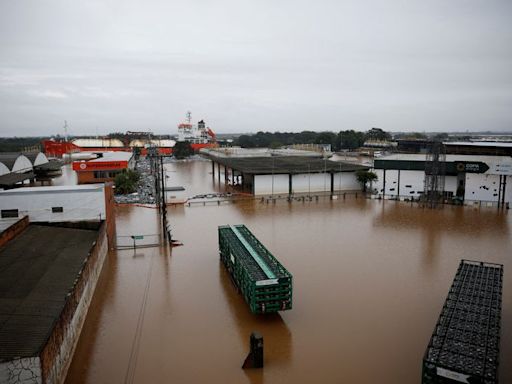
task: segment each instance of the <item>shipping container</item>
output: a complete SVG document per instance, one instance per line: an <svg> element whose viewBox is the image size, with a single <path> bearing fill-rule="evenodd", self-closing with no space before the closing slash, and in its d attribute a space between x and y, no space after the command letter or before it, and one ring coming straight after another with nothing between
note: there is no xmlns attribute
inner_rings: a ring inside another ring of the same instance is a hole
<svg viewBox="0 0 512 384"><path fill-rule="evenodd" d="M482 384L498 384L498 371L502 292L503 266L498 264L462 260L460 264L423 359L422 384L452 384L459 383Z"/></svg>
<svg viewBox="0 0 512 384"><path fill-rule="evenodd" d="M292 276L252 233L243 225L229 225L218 227L220 258L235 284L244 297L252 312L256 314L288 310L292 308Z"/></svg>

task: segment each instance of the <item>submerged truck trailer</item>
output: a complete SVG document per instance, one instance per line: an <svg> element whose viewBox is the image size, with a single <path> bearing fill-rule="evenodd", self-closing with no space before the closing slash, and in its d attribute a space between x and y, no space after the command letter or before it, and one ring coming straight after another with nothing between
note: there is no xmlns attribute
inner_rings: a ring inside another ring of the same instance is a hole
<svg viewBox="0 0 512 384"><path fill-rule="evenodd" d="M280 263L259 241L244 225L228 225L218 227L220 258L253 313L258 314L292 309L292 276Z"/></svg>

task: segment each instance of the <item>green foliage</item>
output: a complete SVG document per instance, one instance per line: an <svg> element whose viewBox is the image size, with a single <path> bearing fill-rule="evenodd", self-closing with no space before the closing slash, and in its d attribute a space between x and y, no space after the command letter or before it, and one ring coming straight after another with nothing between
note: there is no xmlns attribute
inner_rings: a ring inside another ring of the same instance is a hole
<svg viewBox="0 0 512 384"><path fill-rule="evenodd" d="M134 170L126 169L121 172L117 174L114 181L115 183L115 194L129 194L135 192L137 188L137 184L139 179L139 174Z"/></svg>
<svg viewBox="0 0 512 384"><path fill-rule="evenodd" d="M366 139L365 133L357 131L351 130L344 131L340 131L337 136L337 147L340 149L348 149L353 150L363 146Z"/></svg>
<svg viewBox="0 0 512 384"><path fill-rule="evenodd" d="M356 172L356 177L358 182L362 185L363 189L363 192L366 192L367 188L367 184L375 181L379 178L378 177L374 172L364 170L360 170Z"/></svg>
<svg viewBox="0 0 512 384"><path fill-rule="evenodd" d="M325 132L303 131L298 133L288 132L264 132L260 131L253 135L242 135L238 137L234 144L246 148L256 148L267 147L274 148L297 144L330 144L333 151L337 151L341 149L348 149L352 150L361 147L367 139L380 140L390 139L392 135L383 131L379 128L374 128L367 133L352 130L340 131L339 133L324 131Z"/></svg>
<svg viewBox="0 0 512 384"><path fill-rule="evenodd" d="M391 139L391 135L380 128L373 128L367 132L366 135L366 139L369 140L379 140L383 141Z"/></svg>
<svg viewBox="0 0 512 384"><path fill-rule="evenodd" d="M175 146L173 148L173 156L178 159L183 159L188 157L194 154L193 148L191 146L189 142L182 141L184 142L176 142Z"/></svg>
<svg viewBox="0 0 512 384"><path fill-rule="evenodd" d="M121 132L112 132L107 135L107 137L113 139L117 139L124 140L125 136L126 136L125 133Z"/></svg>
<svg viewBox="0 0 512 384"><path fill-rule="evenodd" d="M0 152L19 152L23 150L28 147L38 146L42 147L41 142L46 138L40 137L7 137L5 138L0 138Z"/></svg>

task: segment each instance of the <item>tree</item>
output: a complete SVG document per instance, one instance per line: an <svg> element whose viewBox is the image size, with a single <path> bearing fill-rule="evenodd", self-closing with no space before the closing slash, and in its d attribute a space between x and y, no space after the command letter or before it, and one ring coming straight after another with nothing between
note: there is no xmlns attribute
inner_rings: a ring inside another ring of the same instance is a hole
<svg viewBox="0 0 512 384"><path fill-rule="evenodd" d="M382 141L389 140L391 139L391 135L380 128L373 128L367 132L366 135L366 139L369 140L378 140Z"/></svg>
<svg viewBox="0 0 512 384"><path fill-rule="evenodd" d="M348 130L344 131L340 131L337 136L337 143L334 148L335 150L340 149L350 149L352 150L357 148L362 147L365 141L365 135L363 132L359 132L352 130Z"/></svg>
<svg viewBox="0 0 512 384"><path fill-rule="evenodd" d="M189 142L183 141L178 141L180 142L176 142L175 146L173 148L173 156L178 159L183 159L188 157L194 154L193 148L191 146Z"/></svg>
<svg viewBox="0 0 512 384"><path fill-rule="evenodd" d="M356 172L356 177L358 182L362 185L363 189L363 192L366 192L367 188L367 184L376 181L379 177L373 172L365 170L360 170Z"/></svg>
<svg viewBox="0 0 512 384"><path fill-rule="evenodd" d="M117 174L114 181L115 183L115 194L129 194L135 192L139 178L139 174L134 170L128 169L124 169L123 171Z"/></svg>

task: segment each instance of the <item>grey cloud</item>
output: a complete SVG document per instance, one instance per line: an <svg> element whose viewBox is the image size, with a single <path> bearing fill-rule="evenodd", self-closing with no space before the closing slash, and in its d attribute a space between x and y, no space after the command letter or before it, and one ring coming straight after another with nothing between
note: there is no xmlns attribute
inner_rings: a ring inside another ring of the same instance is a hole
<svg viewBox="0 0 512 384"><path fill-rule="evenodd" d="M186 111L192 110L195 118L204 118L219 132L243 132L260 130L347 129L365 130L377 125L389 130L512 130L510 111L512 103L512 4L508 1L452 0L388 2L382 1L277 1L221 0L213 2L150 0L69 2L64 0L20 0L0 2L0 135L37 135L58 133L65 118L74 134L94 134L98 131L151 129L159 133L173 133Z"/></svg>

